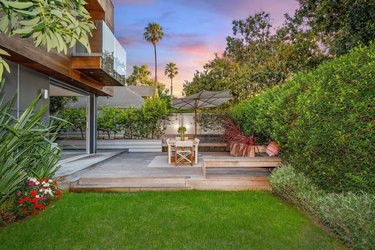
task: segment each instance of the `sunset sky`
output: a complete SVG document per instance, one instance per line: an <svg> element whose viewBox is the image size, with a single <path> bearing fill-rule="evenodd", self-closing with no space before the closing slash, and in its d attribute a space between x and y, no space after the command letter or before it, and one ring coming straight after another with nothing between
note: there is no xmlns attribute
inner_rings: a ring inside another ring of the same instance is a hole
<svg viewBox="0 0 375 250"><path fill-rule="evenodd" d="M157 22L163 27L164 37L157 45L158 61L158 79L169 88L170 80L164 76L165 65L170 62L176 63L180 72L174 80L174 95L181 96L182 84L185 80L191 80L195 71L200 70L205 63L214 58L214 53L222 54L226 45L226 37L232 34L232 20L237 19L243 19L262 10L270 13L273 27L280 26L284 21L284 13L293 14L298 5L297 0L113 0L115 7L115 35L127 52L127 74L131 74L133 65L147 64L152 73L154 70L154 60L153 47L143 39L144 27L151 22Z"/></svg>

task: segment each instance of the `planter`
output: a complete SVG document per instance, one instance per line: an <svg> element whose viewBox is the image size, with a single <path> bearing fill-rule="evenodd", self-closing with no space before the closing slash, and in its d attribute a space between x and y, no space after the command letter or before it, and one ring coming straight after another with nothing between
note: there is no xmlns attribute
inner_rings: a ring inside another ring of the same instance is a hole
<svg viewBox="0 0 375 250"><path fill-rule="evenodd" d="M266 149L266 153L270 156L277 156L279 153L279 146L276 142L272 141L271 141L267 147Z"/></svg>
<svg viewBox="0 0 375 250"><path fill-rule="evenodd" d="M255 154L257 150L257 146L250 145L242 143L235 142L230 144L230 154L231 156L240 157L255 157Z"/></svg>

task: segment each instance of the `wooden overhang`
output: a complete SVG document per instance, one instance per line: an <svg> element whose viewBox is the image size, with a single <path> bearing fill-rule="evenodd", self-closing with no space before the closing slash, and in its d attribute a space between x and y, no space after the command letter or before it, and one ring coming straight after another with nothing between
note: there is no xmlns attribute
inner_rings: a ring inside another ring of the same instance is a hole
<svg viewBox="0 0 375 250"><path fill-rule="evenodd" d="M78 70L86 75L96 79L101 82L108 86L117 86L122 85L114 78L103 69L102 70L101 63L101 56L73 56L72 61L72 69Z"/></svg>
<svg viewBox="0 0 375 250"><path fill-rule="evenodd" d="M10 57L4 57L4 58L41 73L91 93L100 96L104 96L113 95L113 91L106 83L107 81L102 82L89 74L85 74L85 71L80 71L72 68L72 56L56 52L56 50L47 51L46 47L35 47L32 41L28 39L23 39L18 36L9 37L3 34L0 34L0 48L5 49L10 55ZM115 84L119 86L119 83Z"/></svg>

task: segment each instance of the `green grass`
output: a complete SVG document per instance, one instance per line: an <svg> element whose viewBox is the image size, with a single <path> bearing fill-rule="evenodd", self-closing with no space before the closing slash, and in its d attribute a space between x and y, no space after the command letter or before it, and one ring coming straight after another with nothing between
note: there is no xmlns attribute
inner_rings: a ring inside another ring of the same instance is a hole
<svg viewBox="0 0 375 250"><path fill-rule="evenodd" d="M269 193L265 192L247 192L184 191L180 192L151 192L108 194L65 194L63 199L39 215L0 229L0 249L162 249L340 249L344 248L339 242L316 225L293 207L282 202Z"/></svg>

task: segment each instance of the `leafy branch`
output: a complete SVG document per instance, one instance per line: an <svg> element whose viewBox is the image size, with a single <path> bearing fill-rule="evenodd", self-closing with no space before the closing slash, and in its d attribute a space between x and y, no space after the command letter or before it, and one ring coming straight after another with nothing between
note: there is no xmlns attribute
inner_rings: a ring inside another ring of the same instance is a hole
<svg viewBox="0 0 375 250"><path fill-rule="evenodd" d="M82 0L57 0L53 1L47 0L34 0L28 1L20 0L12 1L0 0L0 11L2 14L0 20L0 31L9 36L18 35L24 38L32 39L36 47L41 46L46 46L48 52L52 49L56 49L59 53L63 51L66 55L69 48L72 48L78 42L85 46L90 53L89 36L91 36L91 30L95 28L94 23L89 19L91 18L88 12L83 6L87 3ZM0 50L0 80L2 79L3 69L9 70L9 68L1 56L7 55L5 51Z"/></svg>

